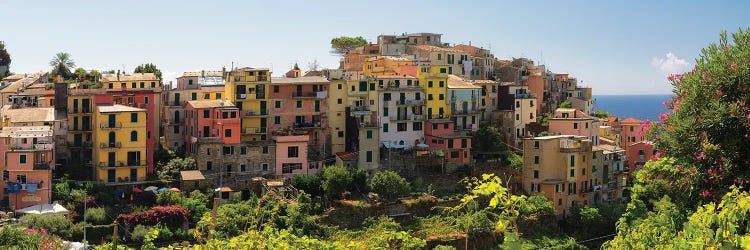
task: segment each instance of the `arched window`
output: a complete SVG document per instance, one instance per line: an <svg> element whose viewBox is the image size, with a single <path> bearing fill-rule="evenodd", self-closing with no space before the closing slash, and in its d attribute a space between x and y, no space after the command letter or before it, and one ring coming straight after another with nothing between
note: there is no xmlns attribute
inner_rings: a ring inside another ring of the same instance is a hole
<svg viewBox="0 0 750 250"><path fill-rule="evenodd" d="M131 131L130 136L130 140L134 142L138 140L138 135L137 131Z"/></svg>
<svg viewBox="0 0 750 250"><path fill-rule="evenodd" d="M179 111L174 111L174 123L179 123L180 119L180 115Z"/></svg>

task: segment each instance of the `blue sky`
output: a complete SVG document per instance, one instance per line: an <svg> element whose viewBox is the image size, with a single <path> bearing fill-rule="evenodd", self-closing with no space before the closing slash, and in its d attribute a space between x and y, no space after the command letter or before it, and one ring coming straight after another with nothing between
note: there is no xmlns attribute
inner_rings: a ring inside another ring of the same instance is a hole
<svg viewBox="0 0 750 250"><path fill-rule="evenodd" d="M329 53L330 38L343 35L361 35L374 43L378 34L399 34L405 32L427 32L442 33L444 42L467 43L492 49L498 58L526 57L542 62L555 72L573 74L586 86L594 87L594 94L670 94L671 87L664 76L669 73L690 70L701 48L717 40L720 30L736 31L740 27L750 27L750 1L410 1L188 1L37 1L1 0L0 5L0 40L4 40L12 57L11 72L49 70L48 63L55 53L62 51L70 53L78 66L90 69L124 69L131 72L138 64L150 62L161 68L167 81L186 71L205 69L218 71L224 66L272 67L276 75L285 72L297 61L303 69L311 61L317 59L323 67L337 67L338 58Z"/></svg>

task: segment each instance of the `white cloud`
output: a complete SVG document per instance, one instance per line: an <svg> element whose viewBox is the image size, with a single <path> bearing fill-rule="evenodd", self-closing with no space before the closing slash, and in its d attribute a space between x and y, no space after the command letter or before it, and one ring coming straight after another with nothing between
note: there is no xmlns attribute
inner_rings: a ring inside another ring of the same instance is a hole
<svg viewBox="0 0 750 250"><path fill-rule="evenodd" d="M671 52L666 53L666 58L653 57L651 63L653 67L658 69L666 75L671 74L682 73L689 68L689 63L685 60L679 58Z"/></svg>

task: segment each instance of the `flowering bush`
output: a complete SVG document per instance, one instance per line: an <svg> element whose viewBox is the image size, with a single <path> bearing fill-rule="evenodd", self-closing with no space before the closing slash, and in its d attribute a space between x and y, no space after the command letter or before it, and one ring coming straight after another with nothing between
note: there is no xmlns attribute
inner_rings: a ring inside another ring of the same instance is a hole
<svg viewBox="0 0 750 250"><path fill-rule="evenodd" d="M747 167L750 163L750 101L750 30L745 29L731 35L732 43L726 32L722 32L719 44L712 44L703 50L693 70L684 74L669 75L668 79L674 87L672 100L664 103L673 112L660 115L661 123L653 129L650 134L660 154L674 159L675 172L668 175L657 173L647 176L654 178L667 178L667 182L688 181L688 189L679 191L687 193L687 207L695 207L701 202L715 201L733 185L738 185L747 189L750 185L750 175L747 171Z"/></svg>
<svg viewBox="0 0 750 250"><path fill-rule="evenodd" d="M188 220L189 211L181 206L175 205L169 206L158 206L146 211L139 211L126 215L120 215L117 220L117 222L131 226L139 225L152 226L161 223L166 225L171 228L179 227Z"/></svg>
<svg viewBox="0 0 750 250"><path fill-rule="evenodd" d="M4 226L0 231L0 247L6 247L9 249L40 249L45 250L62 249L63 246L62 241L59 237L47 234L46 229L23 229L18 227L8 226Z"/></svg>

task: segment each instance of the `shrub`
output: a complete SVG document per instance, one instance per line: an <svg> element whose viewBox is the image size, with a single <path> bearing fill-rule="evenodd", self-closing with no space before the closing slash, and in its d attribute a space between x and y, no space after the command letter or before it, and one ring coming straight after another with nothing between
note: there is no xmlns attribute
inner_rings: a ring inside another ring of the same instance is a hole
<svg viewBox="0 0 750 250"><path fill-rule="evenodd" d="M309 194L313 196L322 196L322 187L321 189L322 181L320 175L295 175L294 178L293 186L300 190L302 190Z"/></svg>
<svg viewBox="0 0 750 250"><path fill-rule="evenodd" d="M30 215L25 215L20 218L22 225L32 229L45 229L49 233L68 240L77 240L82 233L82 228L74 224L62 215L46 215L28 214Z"/></svg>
<svg viewBox="0 0 750 250"><path fill-rule="evenodd" d="M407 181L402 177L395 172L387 170L389 171L382 171L375 174L370 184L370 188L375 192L382 197L386 199L394 199L398 197L403 194L408 193L409 189L409 185Z"/></svg>
<svg viewBox="0 0 750 250"><path fill-rule="evenodd" d="M342 193L347 190L350 186L353 179L351 173L345 168L337 166L328 166L323 169L322 175L323 179L322 184L322 188L325 194L329 198L339 198Z"/></svg>
<svg viewBox="0 0 750 250"><path fill-rule="evenodd" d="M183 198L180 205L186 209L189 210L190 214L188 218L190 223L193 224L197 223L201 218L203 214L209 211L207 207L206 203L200 200L192 198Z"/></svg>
<svg viewBox="0 0 750 250"><path fill-rule="evenodd" d="M357 191L361 193L365 193L368 192L367 179L367 172L363 169L359 168L352 170L352 183L351 187L352 187L351 191Z"/></svg>
<svg viewBox="0 0 750 250"><path fill-rule="evenodd" d="M173 228L181 226L185 222L189 220L187 218L190 213L187 209L177 205L170 206L158 206L146 211L139 211L126 215L120 215L117 220L120 223L132 226L139 225L152 226L162 222L167 226Z"/></svg>
<svg viewBox="0 0 750 250"><path fill-rule="evenodd" d="M136 225L132 232L130 236L132 240L143 241L150 232L151 228L143 225Z"/></svg>
<svg viewBox="0 0 750 250"><path fill-rule="evenodd" d="M62 249L63 245L61 239L58 237L47 234L46 230L35 230L25 229L18 227L5 225L0 230L0 247L4 247L8 249Z"/></svg>
<svg viewBox="0 0 750 250"><path fill-rule="evenodd" d="M210 200L209 201L209 197L200 191L199 190L195 190L191 192L190 191L188 198L194 199L199 201L205 204L208 204Z"/></svg>
<svg viewBox="0 0 750 250"><path fill-rule="evenodd" d="M112 222L107 216L105 208L93 208L91 209L87 209L84 218L85 216L84 221L94 225L100 225L109 224Z"/></svg>
<svg viewBox="0 0 750 250"><path fill-rule="evenodd" d="M181 203L182 196L180 193L171 191L166 191L157 195L157 204L162 206L167 205L176 205Z"/></svg>

